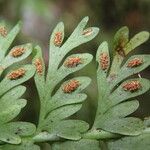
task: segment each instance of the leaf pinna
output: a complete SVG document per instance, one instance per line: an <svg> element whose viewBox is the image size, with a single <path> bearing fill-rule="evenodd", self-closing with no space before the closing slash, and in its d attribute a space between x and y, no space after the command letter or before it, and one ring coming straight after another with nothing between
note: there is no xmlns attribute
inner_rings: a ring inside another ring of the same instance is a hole
<svg viewBox="0 0 150 150"><path fill-rule="evenodd" d="M32 50L32 45L28 44L17 46L13 48L8 52L8 49L18 33L20 29L20 23L18 23L10 32L6 31L6 27L4 25L2 28L0 23L0 74L1 78L0 85L1 90L0 91L0 142L4 143L15 144L19 144L21 143L21 139L22 137L26 137L31 135L35 133L36 128L34 124L26 122L16 121L14 120L20 112L25 106L27 102L26 100L21 98L21 97L27 89L19 84L23 83L29 79L34 75L35 71L35 70L34 66L30 65L22 65L13 69L9 69L9 73L3 75L3 71L7 71L8 73L7 68L25 59L31 54ZM4 149L3 146L2 149Z"/></svg>
<svg viewBox="0 0 150 150"><path fill-rule="evenodd" d="M92 60L93 56L87 53L77 54L70 54L69 52L78 46L91 40L98 34L99 29L95 27L85 28L89 17L85 17L78 25L68 39L64 42L64 25L61 21L55 28L50 38L48 69L44 61L41 48L38 46L32 47L32 44L28 44L16 46L8 51L10 45L16 36L20 29L20 22L9 32L4 24L0 23L0 74L1 78L0 83L0 150L40 150L41 145L40 142L44 143L49 142L51 147L50 150L133 150L150 149L150 145L149 141L150 135L150 117L143 119L131 116L139 108L139 101L134 98L143 94L150 89L150 80L143 78L138 74L150 65L150 55L145 54L135 55L128 57L128 53L144 42L149 39L149 33L145 31L139 33L129 40L129 29L123 26L115 35L112 48L113 53L110 52L111 47L105 40L98 48L96 56L96 60L98 64L97 73L98 99L98 104L95 119L91 128L87 122L80 120L72 119L72 115L81 109L83 103L88 96L82 91L90 84L91 80L89 77L83 76L68 78L68 76L88 65ZM25 86L20 85L32 77L33 75L40 102L39 120L36 127L34 124L28 122L16 121L17 116L27 103L22 97L26 90ZM32 64L18 65L19 62L27 58L32 52ZM17 66L10 68L13 65Z"/></svg>
<svg viewBox="0 0 150 150"><path fill-rule="evenodd" d="M39 140L47 135L47 140L49 140L49 137L57 139L60 138L75 140L79 140L81 137L81 133L88 131L88 124L85 122L77 120L64 120L69 117L81 109L82 103L86 98L86 94L81 93L89 84L91 80L87 77L77 77L64 82L57 90L56 86L64 80L69 75L81 69L91 62L92 58L91 54L84 53L80 54L74 54L67 57L61 65L61 62L70 51L78 46L91 40L98 34L99 30L98 28L93 27L86 29L84 29L88 21L88 17L85 17L79 24L67 40L63 43L64 35L64 25L62 22L57 25L52 34L50 40L49 59L48 71L46 75L45 68L45 64L43 60L41 49L38 45L34 49L34 56L33 63L36 68L36 73L34 78L36 84L40 99L40 114L39 123L37 131L39 134L34 137L34 140ZM63 131L59 129L62 125L63 125ZM72 132L73 134L69 133Z"/></svg>
<svg viewBox="0 0 150 150"><path fill-rule="evenodd" d="M136 35L129 41L129 31L127 27L122 27L116 34L114 40L113 49L114 53L112 63L110 60L109 50L107 42L103 42L99 47L97 53L96 59L99 64L97 71L98 92L99 92L98 102L98 106L95 121L91 130L91 131L97 129L97 130L101 129L113 133L123 135L129 135L133 136L141 134L145 128L142 120L138 118L132 117L127 116L131 114L138 108L139 104L138 100L129 100L135 97L144 93L150 89L150 82L148 79L140 78L136 78L126 79L129 77L137 74L144 69L150 65L150 55L137 55L131 56L125 63L124 61L125 57L130 51L138 46L147 40L149 36L149 33L145 31L141 32Z"/></svg>

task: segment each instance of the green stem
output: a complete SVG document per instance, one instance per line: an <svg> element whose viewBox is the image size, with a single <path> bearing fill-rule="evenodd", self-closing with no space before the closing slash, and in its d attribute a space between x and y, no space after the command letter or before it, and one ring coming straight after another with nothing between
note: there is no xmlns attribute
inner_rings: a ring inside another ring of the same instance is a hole
<svg viewBox="0 0 150 150"><path fill-rule="evenodd" d="M36 143L41 142L54 141L59 141L60 139L57 135L53 134L49 134L48 132L42 132L38 134L39 135L34 136L32 140Z"/></svg>
<svg viewBox="0 0 150 150"><path fill-rule="evenodd" d="M42 123L44 120L45 113L44 113L42 105L40 109L39 120L37 128L37 133L41 132L41 127Z"/></svg>
<svg viewBox="0 0 150 150"><path fill-rule="evenodd" d="M84 136L81 136L85 139L97 139L95 140L104 139L117 138L121 136L119 134L115 134L102 130L90 130L90 131L82 135Z"/></svg>
<svg viewBox="0 0 150 150"><path fill-rule="evenodd" d="M39 121L37 129L37 133L40 133L41 131L41 126L42 126L45 119L45 118L47 111L47 101L51 99L50 94L51 96L52 90L51 90L47 93L45 93L45 97L42 98L41 96L40 100L41 104L40 102L40 108ZM45 85L45 89L48 89L48 85Z"/></svg>
<svg viewBox="0 0 150 150"><path fill-rule="evenodd" d="M95 130L91 130L86 133L83 134L82 137L84 139L102 140L107 139L114 139L119 138L122 136L119 134L117 134L109 132L103 130L99 130L93 129ZM62 139L55 134L50 134L47 132L43 132L36 134L32 139L32 141L35 143L41 142L54 141L52 142L56 141L60 141ZM150 133L150 128L145 128L147 129L143 130L143 133Z"/></svg>
<svg viewBox="0 0 150 150"><path fill-rule="evenodd" d="M39 120L37 129L37 133L40 133L42 129L41 128L42 125L44 121L46 113L46 101L45 97L41 98L43 97L40 97L40 107Z"/></svg>
<svg viewBox="0 0 150 150"><path fill-rule="evenodd" d="M150 127L146 128L143 132L144 133L150 133Z"/></svg>

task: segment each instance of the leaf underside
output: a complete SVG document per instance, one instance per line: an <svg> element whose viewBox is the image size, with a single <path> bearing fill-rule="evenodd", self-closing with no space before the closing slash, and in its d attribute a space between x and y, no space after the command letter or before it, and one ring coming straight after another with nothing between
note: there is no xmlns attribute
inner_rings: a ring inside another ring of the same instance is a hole
<svg viewBox="0 0 150 150"><path fill-rule="evenodd" d="M133 136L138 135L142 133L145 127L143 122L141 119L133 117L127 117L130 115L135 111L136 111L139 106L139 102L131 99L134 98L146 92L150 89L150 81L141 77L137 78L133 78L128 79L130 76L139 74L139 73L150 65L150 55L137 55L131 56L125 63L124 60L126 55L132 50L138 46L146 41L149 37L149 33L145 31L141 32L136 35L129 41L129 31L127 27L123 27L115 35L113 48L114 54L112 63L110 59L108 43L104 41L99 47L97 53L96 59L99 64L97 72L97 78L99 95L98 100L98 106L95 121L92 129L102 129L106 131L123 135L129 135Z"/></svg>
<svg viewBox="0 0 150 150"><path fill-rule="evenodd" d="M113 59L110 58L109 46L106 41L99 46L96 57L96 60L99 64L97 71L98 94L98 104L95 121L90 132L102 130L111 134L115 135L124 136L119 139L101 141L88 139L81 135L86 133L89 128L89 124L84 121L72 119L68 118L81 109L83 101L88 97L83 91L90 83L91 79L85 76L74 77L68 80L67 77L73 73L82 69L92 61L92 55L87 53L69 55L69 52L79 46L93 39L98 34L99 29L95 27L92 27L85 29L88 21L88 17L85 17L78 25L68 39L64 42L64 24L61 22L57 25L52 34L50 40L48 69L46 69L41 48L37 46L33 48L30 43L13 47L9 52L8 49L20 30L20 22L6 35L4 34L0 34L0 73L1 77L0 86L0 144L0 150L40 150L40 147L34 144L34 141L53 141L63 139L62 142L56 142L52 143L52 150L99 150L103 149L116 150L139 150L144 149L149 150L150 148L149 140L150 136L149 129L150 123L149 119L142 120L130 115L137 110L139 106L139 102L134 98L146 92L150 89L150 80L140 77L134 77L150 65L150 55L133 55L127 60L125 59L127 54L149 39L149 32L143 31L135 35L133 38L129 39L129 29L126 27L121 28L115 35L113 43ZM40 103L40 112L39 123L37 127L33 124L28 122L15 121L15 119L26 105L27 101L21 97L25 93L26 88L20 85L31 78L33 75L38 92ZM32 64L18 66L16 64L30 56L31 52L33 56ZM13 70L9 68L14 64L18 67ZM14 52L18 47L21 52ZM21 67L21 73L18 71Z"/></svg>
<svg viewBox="0 0 150 150"><path fill-rule="evenodd" d="M35 71L35 69L33 65L22 65L13 69L13 70L8 67L11 67L14 63L17 67L17 63L25 59L31 54L32 50L32 45L30 44L26 44L17 46L12 48L10 51L8 50L11 44L20 30L20 26L21 24L20 22L6 35L0 35L0 74L1 78L0 85L0 112L1 110L0 117L0 143L19 144L21 143L21 137L24 137L32 135L35 132L36 128L34 124L26 122L17 121L13 121L25 106L27 102L26 100L21 98L24 93L25 93L26 89L25 87L20 85L21 84L28 80L34 75ZM21 72L15 70L21 69L20 68L24 71L22 75ZM12 148L4 148L2 145L2 148L0 146L0 150L1 149L7 149L8 150ZM8 73L3 75L4 71L8 72ZM7 70L7 68L9 68L9 72ZM20 72L21 76L18 76Z"/></svg>
<svg viewBox="0 0 150 150"><path fill-rule="evenodd" d="M68 139L73 140L79 140L81 137L81 133L86 132L89 127L87 123L83 121L66 119L77 112L77 111L81 109L83 101L88 97L82 92L89 84L91 80L87 77L76 77L63 82L63 80L71 74L81 69L91 62L93 58L91 54L84 53L80 54L75 54L71 55L66 58L65 57L70 51L78 46L91 40L96 36L99 30L98 28L93 27L87 28L89 29L84 29L88 21L88 17L85 17L79 24L75 29L68 39L63 43L64 35L64 24L61 22L57 25L52 34L50 39L49 56L49 60L48 71L46 75L45 68L45 64L42 55L41 49L39 46L35 46L33 56L34 54L33 63L37 68L37 70L34 78L38 92L40 100L41 107L40 114L41 114L39 122L39 130L44 132L44 136L46 130L48 139L50 135L54 135L60 138ZM34 138L40 138L41 133ZM58 88L58 86L62 81L62 85ZM38 61L40 66L36 65ZM62 60L64 62L61 64Z"/></svg>

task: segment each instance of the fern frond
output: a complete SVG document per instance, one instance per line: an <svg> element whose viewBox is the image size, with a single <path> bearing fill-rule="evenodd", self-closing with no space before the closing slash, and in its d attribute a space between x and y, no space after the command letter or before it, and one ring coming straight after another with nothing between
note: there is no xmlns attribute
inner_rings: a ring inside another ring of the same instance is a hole
<svg viewBox="0 0 150 150"><path fill-rule="evenodd" d="M35 132L36 128L32 123L11 121L20 113L20 112L25 106L27 102L26 100L21 98L21 97L27 89L25 87L20 85L22 83L26 81L31 78L34 74L35 70L34 66L30 65L26 65L15 68L14 70L10 69L8 73L3 75L3 72L8 70L6 69L12 66L11 65L15 64L23 60L29 56L31 54L32 50L32 45L28 44L17 46L13 48L8 52L8 49L13 41L20 30L20 23L19 23L9 32L5 31L5 35L1 33L0 36L0 74L1 78L0 85L0 112L0 141L6 143L14 144L18 144L21 143L21 137L24 137L32 135Z"/></svg>
<svg viewBox="0 0 150 150"><path fill-rule="evenodd" d="M125 63L124 61L128 53L135 48L146 41L149 37L149 33L145 31L141 32L133 37L130 41L129 38L129 31L127 27L122 27L116 34L114 40L113 51L114 49L114 55L111 63L109 52L108 43L104 42L99 46L97 54L96 59L99 64L97 74L98 89L99 93L98 101L98 105L95 122L92 129L102 129L109 132L118 134L127 135L138 135L142 133L145 127L143 122L141 119L133 117L127 117L131 114L139 107L139 102L136 100L130 100L144 93L150 89L150 80L139 77L141 78L134 78L126 79L129 77L137 74L146 68L150 65L150 55L137 55L131 56Z"/></svg>
<svg viewBox="0 0 150 150"><path fill-rule="evenodd" d="M43 59L41 50L39 46L35 47L34 52L34 56L33 63L36 67L37 70L34 78L37 88L40 100L40 112L39 125L37 130L37 134L34 138L35 141L39 141L43 138L48 141L49 140L62 138L66 139L75 140L79 140L81 137L81 133L87 131L89 127L87 123L83 121L75 120L65 120L82 108L82 102L87 98L86 94L80 93L90 84L90 79L87 77L76 77L64 82L57 90L57 85L63 81L69 75L81 69L91 62L92 58L92 55L87 53L79 54L74 54L69 56L64 60L65 57L70 51L78 46L91 40L96 36L99 30L98 28L92 27L85 30L85 27L88 21L88 17L85 17L79 24L67 40L67 41L63 42L64 36L64 25L62 22L57 25L52 34L50 40L49 62L47 75L45 69L45 65Z"/></svg>

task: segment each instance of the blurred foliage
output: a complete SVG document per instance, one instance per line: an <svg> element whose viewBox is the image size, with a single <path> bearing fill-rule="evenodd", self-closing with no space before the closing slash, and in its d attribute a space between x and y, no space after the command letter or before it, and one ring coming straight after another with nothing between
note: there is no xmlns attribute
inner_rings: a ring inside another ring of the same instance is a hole
<svg viewBox="0 0 150 150"><path fill-rule="evenodd" d="M14 44L19 44L27 42L39 43L43 49L46 63L48 60L48 47L47 43L52 30L59 21L63 21L65 23L66 31L66 36L67 38L78 22L85 16L90 16L90 24L94 24L94 26L100 27L100 33L95 40L76 49L76 52L83 52L87 51L95 56L95 53L98 46L103 40L107 40L108 42L112 42L112 38L117 29L124 25L128 26L130 30L132 35L137 32L143 30L149 30L150 24L150 1L148 0L87 0L0 0L0 20L5 20L8 25L11 26L15 24L20 19L23 23L22 32L18 38L17 43ZM83 70L76 74L80 74L89 76L93 79L92 83L86 91L89 96L88 100L84 104L84 108L74 117L78 117L91 123L95 114L95 109L97 105L96 99L97 95L96 74L95 62L93 62ZM37 120L38 107L36 94L36 90L33 81L25 83L28 85L28 92L26 96L28 100L28 107L24 111L22 116L20 116L20 119L36 122ZM140 101L141 105L140 109L135 113L136 116L139 115L142 117L149 115L149 109L150 101L147 100L150 96L150 91L143 96L138 97L144 101ZM150 43L148 42L139 48L145 50L141 53L149 53L148 48L150 45ZM143 77L149 77L150 72L149 68L141 74Z"/></svg>

